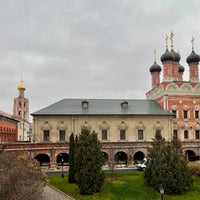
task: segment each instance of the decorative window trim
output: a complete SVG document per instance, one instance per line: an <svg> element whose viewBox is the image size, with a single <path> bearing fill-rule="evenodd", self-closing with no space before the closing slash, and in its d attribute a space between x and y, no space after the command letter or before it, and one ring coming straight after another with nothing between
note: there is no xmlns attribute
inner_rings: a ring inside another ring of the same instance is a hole
<svg viewBox="0 0 200 200"><path fill-rule="evenodd" d="M163 128L163 127L159 121L157 121L155 125L152 127L156 130L162 130Z"/></svg>
<svg viewBox="0 0 200 200"><path fill-rule="evenodd" d="M42 130L44 131L48 131L52 130L52 126L50 125L48 121L45 121L41 127Z"/></svg>
<svg viewBox="0 0 200 200"><path fill-rule="evenodd" d="M200 123L196 123L194 127L195 130L200 130Z"/></svg>
<svg viewBox="0 0 200 200"><path fill-rule="evenodd" d="M173 124L173 129L177 129L178 131L179 127L177 123L177 121L176 120Z"/></svg>
<svg viewBox="0 0 200 200"><path fill-rule="evenodd" d="M101 130L108 130L110 128L106 121L103 121L99 127Z"/></svg>
<svg viewBox="0 0 200 200"><path fill-rule="evenodd" d="M127 130L128 128L127 124L123 121L122 121L119 126L119 128L118 126L119 130Z"/></svg>
<svg viewBox="0 0 200 200"><path fill-rule="evenodd" d="M83 128L85 128L83 127L90 129L91 129L91 127L87 121L83 122L83 125L80 127Z"/></svg>
<svg viewBox="0 0 200 200"><path fill-rule="evenodd" d="M181 128L185 130L191 130L192 128L191 124L189 123L185 123Z"/></svg>
<svg viewBox="0 0 200 200"><path fill-rule="evenodd" d="M57 127L58 130L67 130L68 129L64 122L65 121L60 121L58 126Z"/></svg>
<svg viewBox="0 0 200 200"><path fill-rule="evenodd" d="M140 121L138 124L137 126L136 124L136 129L139 130L144 130L145 128L144 124L142 124L144 123Z"/></svg>
<svg viewBox="0 0 200 200"><path fill-rule="evenodd" d="M188 105L184 105L183 110L188 111L189 111L189 106Z"/></svg>

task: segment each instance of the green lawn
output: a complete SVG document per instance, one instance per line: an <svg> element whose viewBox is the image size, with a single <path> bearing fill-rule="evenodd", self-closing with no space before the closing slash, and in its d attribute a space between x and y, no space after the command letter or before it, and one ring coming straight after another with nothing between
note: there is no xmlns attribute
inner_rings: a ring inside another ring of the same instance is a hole
<svg viewBox="0 0 200 200"><path fill-rule="evenodd" d="M109 173L106 175L106 179L103 187L101 192L97 194L91 195L85 195L83 196L79 194L78 188L76 184L69 184L68 181L67 176L63 179L59 176L55 176L49 177L49 182L50 184L78 200L159 200L161 199L159 194L155 192L152 188L150 188L145 185L142 172L137 172L139 173L133 172L135 173L115 173L114 176L115 179L111 181ZM164 200L193 200L200 199L200 178L194 180L194 186L193 190L183 195L168 196L164 196Z"/></svg>

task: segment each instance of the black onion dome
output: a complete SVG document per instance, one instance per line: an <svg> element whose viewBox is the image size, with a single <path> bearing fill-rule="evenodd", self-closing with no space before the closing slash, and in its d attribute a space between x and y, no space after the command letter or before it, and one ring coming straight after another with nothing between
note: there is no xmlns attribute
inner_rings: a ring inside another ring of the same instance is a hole
<svg viewBox="0 0 200 200"><path fill-rule="evenodd" d="M173 61L175 62L179 62L181 58L180 54L176 52L172 49L170 53L172 54L174 58Z"/></svg>
<svg viewBox="0 0 200 200"><path fill-rule="evenodd" d="M179 63L178 67L179 73L183 73L185 70L184 66L183 66Z"/></svg>
<svg viewBox="0 0 200 200"><path fill-rule="evenodd" d="M169 61L173 61L174 59L174 55L170 52L169 51L167 48L165 52L161 57L161 59L160 57L161 62Z"/></svg>
<svg viewBox="0 0 200 200"><path fill-rule="evenodd" d="M156 63L156 62L155 60L152 66L151 66L149 70L151 73L156 72L161 72L161 66Z"/></svg>
<svg viewBox="0 0 200 200"><path fill-rule="evenodd" d="M193 49L191 53L187 58L186 61L188 64L195 62L199 62L200 60L200 56L198 54L197 55Z"/></svg>

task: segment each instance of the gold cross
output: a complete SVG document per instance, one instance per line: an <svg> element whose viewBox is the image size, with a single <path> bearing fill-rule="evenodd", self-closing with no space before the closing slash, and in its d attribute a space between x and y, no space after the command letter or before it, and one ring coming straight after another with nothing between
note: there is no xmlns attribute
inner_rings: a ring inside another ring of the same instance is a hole
<svg viewBox="0 0 200 200"><path fill-rule="evenodd" d="M168 49L168 35L166 35L166 40L165 38L166 44L166 49Z"/></svg>
<svg viewBox="0 0 200 200"><path fill-rule="evenodd" d="M174 35L172 31L171 31L170 35L171 45L171 49L173 49L173 37Z"/></svg>
<svg viewBox="0 0 200 200"><path fill-rule="evenodd" d="M156 50L155 48L153 54L154 52L154 62L156 62Z"/></svg>
<svg viewBox="0 0 200 200"><path fill-rule="evenodd" d="M194 50L194 40L195 40L193 36L191 41L192 45L192 50Z"/></svg>

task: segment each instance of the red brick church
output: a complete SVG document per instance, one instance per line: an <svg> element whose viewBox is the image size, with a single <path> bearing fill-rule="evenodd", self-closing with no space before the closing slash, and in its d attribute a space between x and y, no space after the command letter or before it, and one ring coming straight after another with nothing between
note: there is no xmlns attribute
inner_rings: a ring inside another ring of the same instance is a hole
<svg viewBox="0 0 200 200"><path fill-rule="evenodd" d="M166 48L165 52L161 55L160 60L162 63L162 67L157 64L155 56L154 57L154 62L150 69L152 80L152 86L151 90L146 93L147 99L156 100L160 105L164 109L171 112L175 114L175 119L173 119L173 128L172 133L176 136L182 141L183 147L193 149L186 152L190 158L195 157L195 155L199 155L200 141L200 92L199 71L198 67L199 67L200 56L195 52L194 47L194 38L192 38L192 50L190 55L185 59L188 64L189 72L189 80L183 80L184 67L180 64L181 56L179 53L174 50L173 39L173 34L171 31L170 38L171 44L171 48L169 51L168 44L168 37L166 37ZM162 69L163 71L163 78L161 82L160 74Z"/></svg>

